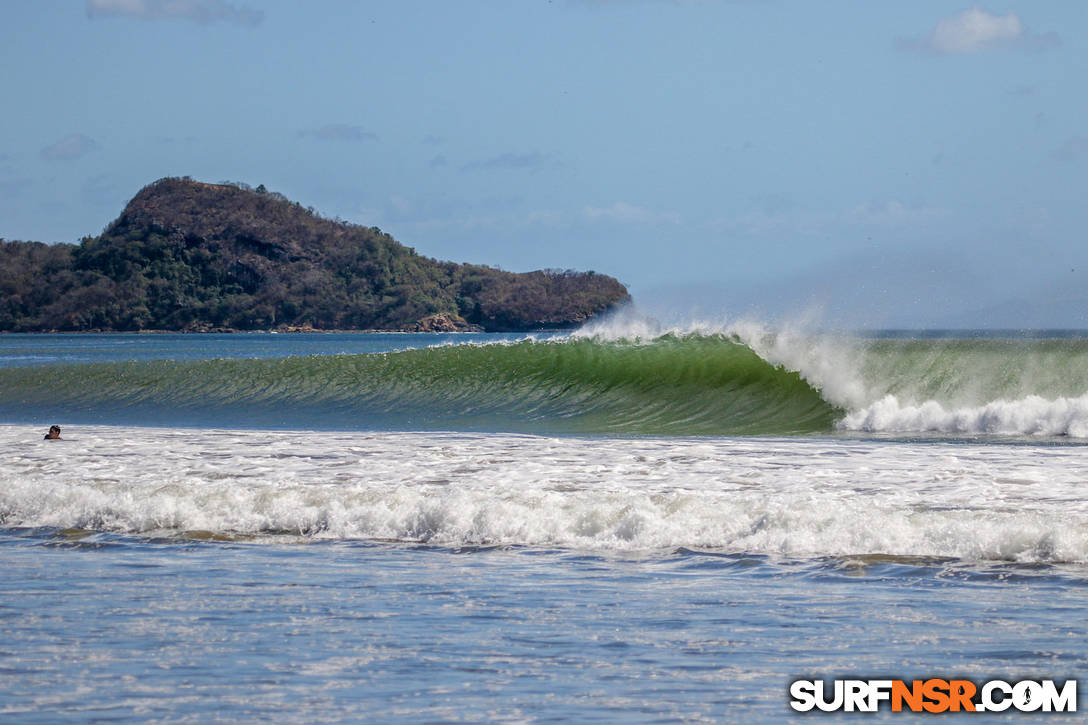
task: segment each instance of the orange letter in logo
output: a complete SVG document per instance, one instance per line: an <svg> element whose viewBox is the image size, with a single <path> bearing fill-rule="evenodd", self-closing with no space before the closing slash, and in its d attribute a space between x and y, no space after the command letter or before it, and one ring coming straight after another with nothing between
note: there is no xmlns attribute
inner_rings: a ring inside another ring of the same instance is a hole
<svg viewBox="0 0 1088 725"><path fill-rule="evenodd" d="M912 681L912 685L909 689L903 680L895 680L892 685L891 698L891 710L894 712L902 712L904 700L909 709L914 712L919 712L922 708L922 691L921 687L922 681L916 680Z"/></svg>
<svg viewBox="0 0 1088 725"><path fill-rule="evenodd" d="M976 711L974 704L971 700L976 692L976 686L970 680L951 680L949 683L950 699L950 709L955 712L962 710L970 712Z"/></svg>
<svg viewBox="0 0 1088 725"><path fill-rule="evenodd" d="M923 683L922 691L924 696L929 702L923 703L923 707L926 712L935 713L946 712L949 708L949 684L946 680L933 678Z"/></svg>

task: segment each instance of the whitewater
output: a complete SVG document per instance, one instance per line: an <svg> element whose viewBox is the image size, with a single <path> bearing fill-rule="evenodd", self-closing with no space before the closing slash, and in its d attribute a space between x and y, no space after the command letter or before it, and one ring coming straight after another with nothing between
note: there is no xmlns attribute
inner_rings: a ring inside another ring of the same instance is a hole
<svg viewBox="0 0 1088 725"><path fill-rule="evenodd" d="M787 684L795 678L856 676L1083 679L1088 673L1082 612L1088 595L1088 337L1078 332L831 333L739 322L662 326L645 318L619 317L568 334L0 335L0 565L0 603L9 635L1 653L0 715L18 722L191 720L488 721L779 722L790 719ZM61 424L62 441L42 441L46 427Z"/></svg>
<svg viewBox="0 0 1088 725"><path fill-rule="evenodd" d="M993 452L980 445L777 439L594 439L480 434L252 432L89 427L47 448L9 424L0 433L15 445L3 473L0 513L5 524L89 533L105 531L156 537L217 537L240 541L311 540L379 540L449 546L549 546L588 551L666 551L681 548L780 556L893 556L1042 563L1088 563L1088 503L1083 496L1088 464L1080 447L1049 447L1026 458L1024 449L1012 446Z"/></svg>

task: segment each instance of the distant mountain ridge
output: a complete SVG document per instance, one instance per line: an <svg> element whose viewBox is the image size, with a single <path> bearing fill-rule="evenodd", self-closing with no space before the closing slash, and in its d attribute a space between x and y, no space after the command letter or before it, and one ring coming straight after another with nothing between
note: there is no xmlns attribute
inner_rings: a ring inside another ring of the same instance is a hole
<svg viewBox="0 0 1088 725"><path fill-rule="evenodd" d="M0 242L0 331L136 331L140 330L285 329L465 330L508 331L569 328L629 300L626 288L614 278L597 273L549 270L515 274L486 266L437 261L420 255L377 228L326 219L279 194L241 184L211 184L169 176L143 188L99 237L85 237L79 245Z"/></svg>

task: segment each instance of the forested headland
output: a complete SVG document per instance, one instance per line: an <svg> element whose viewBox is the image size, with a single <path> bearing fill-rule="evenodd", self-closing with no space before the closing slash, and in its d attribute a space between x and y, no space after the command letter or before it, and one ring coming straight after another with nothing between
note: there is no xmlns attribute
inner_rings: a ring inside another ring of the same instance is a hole
<svg viewBox="0 0 1088 725"><path fill-rule="evenodd" d="M626 288L614 278L599 273L550 270L514 273L482 265L445 262L425 257L378 229L329 219L260 185L202 183L186 178L163 178L142 189L100 236L83 238L78 245L0 240L0 331L81 331L318 329L323 330L459 330L514 331L569 328L629 300Z"/></svg>

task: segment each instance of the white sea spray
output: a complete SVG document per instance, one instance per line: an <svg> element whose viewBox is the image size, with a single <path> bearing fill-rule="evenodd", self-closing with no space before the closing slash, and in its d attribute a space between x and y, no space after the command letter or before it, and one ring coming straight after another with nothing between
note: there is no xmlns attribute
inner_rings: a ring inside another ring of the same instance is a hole
<svg viewBox="0 0 1088 725"><path fill-rule="evenodd" d="M1088 562L1088 505L1080 494L1088 469L1079 446L1050 447L1033 452L1021 446L881 442L845 439L584 439L498 434L271 432L92 427L69 431L66 441L46 442L27 437L21 427L0 426L15 451L0 475L0 526L78 528L155 536L199 532L246 536L397 540L447 546L480 545L553 546L592 550L669 550L677 547L788 556L896 555L1035 562Z"/></svg>
<svg viewBox="0 0 1088 725"><path fill-rule="evenodd" d="M769 363L799 374L829 402L846 412L835 426L841 430L880 433L938 433L1088 438L1088 341L1039 342L1035 340L926 340L920 352L904 350L916 340L883 342L850 334L820 330L818 316L805 315L772 326L755 319L694 319L665 325L633 308L628 308L594 322L576 333L580 337L605 341L627 340L649 343L664 336L722 336L740 341Z"/></svg>

